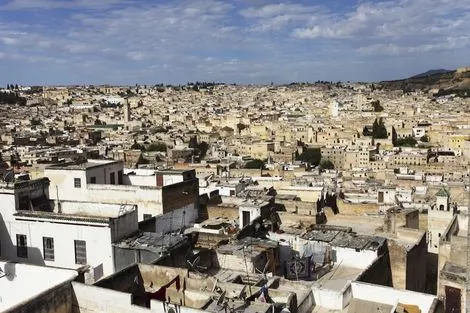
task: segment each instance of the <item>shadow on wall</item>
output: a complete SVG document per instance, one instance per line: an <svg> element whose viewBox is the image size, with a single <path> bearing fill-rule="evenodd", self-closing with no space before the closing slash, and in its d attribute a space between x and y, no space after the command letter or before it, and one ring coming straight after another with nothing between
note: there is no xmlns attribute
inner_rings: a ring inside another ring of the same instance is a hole
<svg viewBox="0 0 470 313"><path fill-rule="evenodd" d="M21 263L27 263L31 264L44 266L45 264L42 252L39 248L35 247L27 246L26 251L26 257L19 257L18 254L21 253L21 246L19 250L18 247L15 243L14 244L11 238L4 220L0 213L0 236L1 240L0 247L0 258L9 261ZM31 243L29 242L30 238L27 238L27 244Z"/></svg>
<svg viewBox="0 0 470 313"><path fill-rule="evenodd" d="M11 262L7 262L4 266L4 269L0 268L0 278L2 277L6 277L9 281L13 281L15 279L16 275L16 263Z"/></svg>

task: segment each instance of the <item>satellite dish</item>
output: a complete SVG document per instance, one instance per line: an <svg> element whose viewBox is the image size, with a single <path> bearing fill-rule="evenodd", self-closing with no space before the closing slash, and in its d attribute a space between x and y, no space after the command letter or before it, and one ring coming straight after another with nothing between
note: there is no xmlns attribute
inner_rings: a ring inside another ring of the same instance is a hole
<svg viewBox="0 0 470 313"><path fill-rule="evenodd" d="M9 171L6 171L3 178L4 182L5 182L9 183L14 181L15 180L15 176L13 171L11 170L7 170Z"/></svg>

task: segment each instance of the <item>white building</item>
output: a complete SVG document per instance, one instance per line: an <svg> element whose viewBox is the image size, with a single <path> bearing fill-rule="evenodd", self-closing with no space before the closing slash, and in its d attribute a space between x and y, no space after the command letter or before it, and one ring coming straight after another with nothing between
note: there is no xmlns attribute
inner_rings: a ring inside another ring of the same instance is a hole
<svg viewBox="0 0 470 313"><path fill-rule="evenodd" d="M93 281L114 272L114 259L112 247L112 243L120 240L138 231L137 210L135 205L122 205L61 201L60 207L53 208L49 205L48 192L48 178L38 179L39 180L19 182L11 186L4 184L0 185L0 200L3 204L1 212L2 220L0 224L1 256L7 260L28 263L72 269L79 269L85 272L86 279Z"/></svg>
<svg viewBox="0 0 470 313"><path fill-rule="evenodd" d="M187 221L195 220L197 216L198 187L198 181L194 170L186 171L178 171L174 170L146 172L139 170L128 171L124 174L123 161L95 160L90 160L85 163L79 164L63 164L48 166L43 174L50 179L50 195L52 199L59 203L63 201L75 201L120 204L134 204L138 206L139 216L139 221L172 211L175 216L185 215Z"/></svg>
<svg viewBox="0 0 470 313"><path fill-rule="evenodd" d="M442 235L445 231L449 225L453 217L456 212L451 206L450 201L450 195L448 191L442 188L436 195L436 203L434 207L433 205L429 211L428 209L428 251L437 254L439 251L439 242Z"/></svg>
<svg viewBox="0 0 470 313"><path fill-rule="evenodd" d="M63 312L72 312L72 293L68 298L63 291L62 287L74 280L77 276L76 271L63 269L42 267L38 266L0 261L0 288L1 292L0 299L0 312L17 312L16 310L22 312L26 312L25 310L21 311L20 308L24 309L27 305L32 313L31 308L41 295L47 294L52 296L54 292L61 293L62 299L71 300L62 307ZM45 306L50 305L51 308L54 304L43 302ZM40 305L33 308L39 309Z"/></svg>

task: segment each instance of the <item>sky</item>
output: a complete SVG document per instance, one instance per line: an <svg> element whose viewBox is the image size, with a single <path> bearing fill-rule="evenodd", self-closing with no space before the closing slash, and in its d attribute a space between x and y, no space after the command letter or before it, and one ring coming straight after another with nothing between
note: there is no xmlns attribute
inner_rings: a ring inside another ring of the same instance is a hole
<svg viewBox="0 0 470 313"><path fill-rule="evenodd" d="M22 85L81 84L182 84L196 80L246 84L286 83L322 80L341 81L376 81L403 78L437 68L453 69L470 64L470 0L299 0L295 1L239 0L224 1L210 0L0 0L0 85L11 83Z"/></svg>

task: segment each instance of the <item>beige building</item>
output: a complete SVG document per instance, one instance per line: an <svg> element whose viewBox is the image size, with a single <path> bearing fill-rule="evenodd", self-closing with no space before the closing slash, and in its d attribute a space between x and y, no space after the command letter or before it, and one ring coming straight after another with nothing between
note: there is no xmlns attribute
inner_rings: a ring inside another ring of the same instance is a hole
<svg viewBox="0 0 470 313"><path fill-rule="evenodd" d="M426 165L428 162L428 152L420 149L415 149L411 150L403 151L397 154L392 156L390 159L390 163L393 165Z"/></svg>

